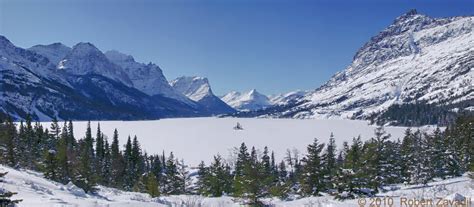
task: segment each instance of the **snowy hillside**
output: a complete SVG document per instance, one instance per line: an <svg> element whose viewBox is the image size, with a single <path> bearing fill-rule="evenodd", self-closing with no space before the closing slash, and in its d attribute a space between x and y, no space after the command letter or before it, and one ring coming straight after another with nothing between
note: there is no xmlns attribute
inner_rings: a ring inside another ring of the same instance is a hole
<svg viewBox="0 0 474 207"><path fill-rule="evenodd" d="M319 117L350 117L363 118L373 112L378 112L387 108L393 104L420 101L425 101L429 103L454 103L474 99L474 49L474 16L443 18L433 18L416 12L413 10L395 19L393 23L377 35L371 38L355 55L352 63L343 71L336 74L325 84L313 92L306 95L301 103L290 109L285 109L270 115L280 117L310 118Z"/></svg>
<svg viewBox="0 0 474 207"><path fill-rule="evenodd" d="M79 206L83 207L102 206L126 207L139 206L143 207L154 206L170 206L174 207L183 206L191 207L195 206L218 207L228 207L241 206L229 197L210 198L191 195L165 196L155 198L151 198L148 194L123 191L111 188L103 187L99 187L97 193L93 195L84 193L81 189L71 184L65 185L43 178L42 174L30 171L18 170L0 165L0 171L9 173L5 176L5 182L0 187L19 194L13 196L14 199L22 199L23 201L19 203L19 207L28 207ZM386 196L393 199L395 206L400 206L400 198L434 199L435 201L439 199L444 199L451 201L458 199L474 197L474 182L466 176L429 183L425 186L407 185L409 186L401 185L393 186L394 190L378 195L381 196ZM344 207L359 206L358 201L354 200L338 201L328 195L318 197L310 197L289 201L282 201L276 198L272 199L265 199L264 202L277 207L309 206L338 207ZM370 198L365 199L369 202Z"/></svg>
<svg viewBox="0 0 474 207"><path fill-rule="evenodd" d="M221 97L222 100L226 103L231 106L235 109L243 111L255 110L262 109L271 105L270 101L267 96L264 95L260 93L255 89L254 89L244 93L233 91Z"/></svg>
<svg viewBox="0 0 474 207"><path fill-rule="evenodd" d="M289 102L294 102L300 100L298 99L302 99L305 95L309 93L309 91L295 90L297 91L290 91L292 92L285 93L269 96L270 101L272 105L283 105L291 103Z"/></svg>
<svg viewBox="0 0 474 207"><path fill-rule="evenodd" d="M171 81L170 80L170 85L177 91L194 101L201 105L202 107L207 109L210 113L215 114L221 114L232 113L236 111L213 94L211 87L207 78L199 77L185 77L183 76Z"/></svg>

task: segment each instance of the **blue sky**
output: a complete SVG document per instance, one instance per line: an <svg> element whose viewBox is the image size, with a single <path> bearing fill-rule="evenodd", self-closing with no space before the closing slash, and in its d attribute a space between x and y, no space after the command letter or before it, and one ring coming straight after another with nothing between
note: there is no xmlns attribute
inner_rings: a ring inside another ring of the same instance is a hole
<svg viewBox="0 0 474 207"><path fill-rule="evenodd" d="M136 60L143 62L154 62L160 66L169 80L182 75L195 75L208 77L216 94L223 94L231 90L243 91L254 88L266 94L271 94L299 89L315 89L326 81L336 72L342 70L350 63L355 52L374 35L387 26L397 17L410 9L415 8L421 13L436 17L474 14L474 0L391 0L349 1L325 0L317 1L291 0L277 1L263 0L211 0L167 1L145 0L116 1L106 0L67 0L63 1L55 0L0 0L0 34L5 36L18 46L22 47L59 42L72 46L78 42L91 42L104 52L112 48L134 56Z"/></svg>

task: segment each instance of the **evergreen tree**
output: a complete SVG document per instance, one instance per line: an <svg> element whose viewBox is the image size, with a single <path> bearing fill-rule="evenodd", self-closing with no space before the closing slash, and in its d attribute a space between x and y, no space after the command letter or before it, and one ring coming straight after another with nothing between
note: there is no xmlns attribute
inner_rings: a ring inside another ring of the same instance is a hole
<svg viewBox="0 0 474 207"><path fill-rule="evenodd" d="M96 178L98 183L101 184L103 183L104 167L104 159L105 155L104 142L104 136L100 128L100 123L98 123L97 130L95 146L95 160L94 158L95 164L94 162L97 175Z"/></svg>
<svg viewBox="0 0 474 207"><path fill-rule="evenodd" d="M197 175L198 175L198 179L196 183L196 190L198 194L208 196L212 196L211 191L211 189L209 189L210 183L209 179L212 175L209 174L209 170L208 167L206 167L204 162L202 160L198 166L198 170Z"/></svg>
<svg viewBox="0 0 474 207"><path fill-rule="evenodd" d="M115 187L122 188L124 183L123 183L125 167L124 159L119 148L118 133L117 129L114 130L113 140L111 146L110 152L111 164L111 177L113 178L111 181L111 185Z"/></svg>
<svg viewBox="0 0 474 207"><path fill-rule="evenodd" d="M179 175L177 163L172 152L170 155L167 160L165 166L166 164L166 167L163 185L164 183L163 189L164 187L163 193L167 195L175 195L183 193L184 186L184 182L180 176Z"/></svg>
<svg viewBox="0 0 474 207"><path fill-rule="evenodd" d="M219 155L214 156L214 160L208 168L205 166L203 162L199 165L199 180L198 184L199 188L199 192L203 195L215 197L219 197L231 192L232 178L230 171L230 167L224 164L222 157Z"/></svg>
<svg viewBox="0 0 474 207"><path fill-rule="evenodd" d="M58 140L60 137L61 129L58 123L58 121L56 117L53 117L52 123L51 124L50 129L49 131L55 140Z"/></svg>
<svg viewBox="0 0 474 207"><path fill-rule="evenodd" d="M334 187L335 186L332 186L331 178L335 176L337 171L336 148L335 139L333 133L331 133L328 145L327 144L326 150L323 156L324 174L324 178L325 188L330 189Z"/></svg>
<svg viewBox="0 0 474 207"><path fill-rule="evenodd" d="M1 125L2 129L0 131L0 140L2 149L4 149L2 152L2 163L6 164L10 166L15 166L17 163L17 159L18 151L16 146L17 140L17 132L16 127L12 120L10 116L7 116L5 120Z"/></svg>
<svg viewBox="0 0 474 207"><path fill-rule="evenodd" d="M78 174L75 180L75 184L82 188L86 192L90 192L95 190L94 188L96 183L95 178L95 172L93 167L94 165L94 158L93 139L90 126L90 120L87 125L86 134L85 138L80 142L80 156L79 161Z"/></svg>
<svg viewBox="0 0 474 207"><path fill-rule="evenodd" d="M132 145L130 135L127 140L127 142L125 146L124 157L125 166L124 175L124 189L129 190L131 190L134 184L134 177L135 179L134 172L134 164L132 156Z"/></svg>
<svg viewBox="0 0 474 207"><path fill-rule="evenodd" d="M117 179L114 177L112 177L112 161L111 152L108 141L109 140L105 139L104 148L104 156L102 174L103 172L103 177L102 181L104 185L109 186L112 182L113 179Z"/></svg>
<svg viewBox="0 0 474 207"><path fill-rule="evenodd" d="M245 178L244 169L248 167L249 164L250 166L250 155L248 152L247 146L243 143L242 143L239 149L235 166L234 175L234 190L233 194L237 197L238 197L242 196L245 192L244 188L246 184L245 182Z"/></svg>
<svg viewBox="0 0 474 207"><path fill-rule="evenodd" d="M447 174L447 160L445 154L447 150L447 146L443 136L439 128L435 128L437 129L434 131L432 136L428 137L429 138L428 142L430 155L429 155L432 159L433 176L435 177L446 178Z"/></svg>
<svg viewBox="0 0 474 207"><path fill-rule="evenodd" d="M146 192L152 197L156 197L160 196L159 184L156 177L153 173L148 173L145 175L146 181Z"/></svg>
<svg viewBox="0 0 474 207"><path fill-rule="evenodd" d="M305 196L320 196L319 192L323 191L325 190L324 175L324 169L321 158L321 153L324 147L324 144L319 144L318 140L315 138L312 144L308 145L307 150L307 155L302 159L303 165L303 171L301 177L301 193Z"/></svg>
<svg viewBox="0 0 474 207"><path fill-rule="evenodd" d="M71 167L69 162L68 153L68 134L66 124L65 122L59 141L58 139L58 145L57 149L58 151L56 157L57 157L59 178L58 181L65 184L70 181L70 178L72 174L71 171Z"/></svg>
<svg viewBox="0 0 474 207"><path fill-rule="evenodd" d="M134 136L131 152L130 157L131 155L131 170L132 176L131 174L132 180L132 182L136 182L141 175L143 174L144 168L144 161L142 156L141 149L140 145L136 136Z"/></svg>

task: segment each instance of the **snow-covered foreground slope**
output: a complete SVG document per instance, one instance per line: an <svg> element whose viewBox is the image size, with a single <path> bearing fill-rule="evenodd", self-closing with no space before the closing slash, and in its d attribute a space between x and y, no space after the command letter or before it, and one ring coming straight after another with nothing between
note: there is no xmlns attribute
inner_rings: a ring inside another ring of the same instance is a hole
<svg viewBox="0 0 474 207"><path fill-rule="evenodd" d="M244 142L249 146L254 146L261 150L265 146L274 151L277 159L283 158L287 149L298 149L301 153L305 153L307 145L317 138L323 142L327 142L331 133L334 133L338 147L342 146L343 141L351 142L353 137L360 135L364 141L372 137L375 126L371 126L365 121L348 120L288 119L226 118L181 118L177 119L165 119L154 121L100 121L101 129L111 140L114 129L118 128L120 144L125 144L127 137L137 135L139 141L146 152L161 154L164 149L166 153L172 151L180 158L184 159L186 163L195 166L203 160L208 164L212 157L218 153L227 158L233 148ZM87 122L74 122L74 133L76 138L83 138L86 130ZM386 131L390 133L394 139L403 137L405 127L387 127ZM238 121L245 130L236 130L232 129ZM98 123L94 120L91 124L94 135ZM44 126L50 127L50 123L44 122Z"/></svg>
<svg viewBox="0 0 474 207"><path fill-rule="evenodd" d="M19 193L12 198L24 200L18 205L21 207L29 207L33 206L38 207L67 207L71 206L92 207L100 206L127 207L138 206L142 207L179 206L193 207L193 206L216 207L226 207L241 206L234 202L232 198L228 197L212 198L190 195L168 196L164 197L152 198L146 194L140 193L126 192L112 188L100 187L95 195L86 194L80 189L73 185L63 185L43 178L41 174L29 171L17 170L0 165L0 171L9 171L5 178L5 182L0 184L0 188ZM452 200L455 197L463 197L470 198L474 197L474 182L466 176L447 180L429 183L425 186L406 186L402 185L394 186L397 190L387 192L379 195L380 197L385 196L392 198L394 202L394 206L400 206L400 198L434 199L435 201L440 198ZM304 198L291 201L282 201L278 199L265 199L265 203L272 204L277 207L316 206L341 207L360 206L357 200L350 200L342 201L334 200L331 196L325 195L326 196ZM365 200L370 203L370 197Z"/></svg>

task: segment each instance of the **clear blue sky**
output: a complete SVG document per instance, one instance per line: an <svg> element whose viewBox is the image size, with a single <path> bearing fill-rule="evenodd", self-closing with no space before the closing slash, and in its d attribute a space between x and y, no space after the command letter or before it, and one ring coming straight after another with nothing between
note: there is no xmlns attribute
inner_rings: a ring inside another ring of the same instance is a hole
<svg viewBox="0 0 474 207"><path fill-rule="evenodd" d="M72 46L78 42L91 42L103 51L114 49L133 55L137 61L158 63L169 80L182 75L196 75L208 77L216 94L222 94L231 90L247 90L255 88L264 93L269 94L284 92L296 89L315 89L326 81L336 72L342 70L350 63L355 52L371 37L387 26L398 16L412 8L416 8L418 12L437 17L474 14L474 0L463 1L459 0L397 0L345 1L323 0L319 1L225 0L199 0L179 1L132 0L128 1L90 0L81 1L71 0L29 0L0 0L0 34L4 35L17 45L22 47L59 42Z"/></svg>

